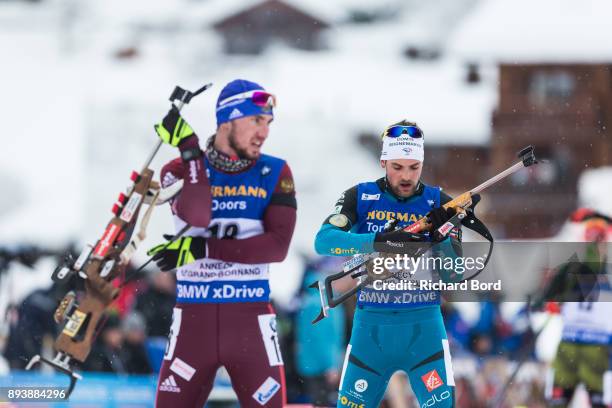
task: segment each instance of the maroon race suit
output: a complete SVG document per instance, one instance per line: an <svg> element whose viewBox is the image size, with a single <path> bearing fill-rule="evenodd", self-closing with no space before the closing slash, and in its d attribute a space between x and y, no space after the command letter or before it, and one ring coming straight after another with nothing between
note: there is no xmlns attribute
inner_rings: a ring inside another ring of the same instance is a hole
<svg viewBox="0 0 612 408"><path fill-rule="evenodd" d="M202 407L210 394L217 369L223 365L227 370L241 407L281 407L287 402L283 363L276 330L276 315L269 301L268 263L282 261L286 256L296 221L296 204L293 178L289 167L283 160L264 154L256 161L236 170L236 166L219 167L209 159L210 145L203 159L209 179L212 198L212 218L208 228L191 228L185 235L207 237L207 256L177 269L177 300L167 347L159 377L156 398L156 407ZM164 165L161 175L163 188L181 179L189 177L189 171L179 158ZM175 201L173 211L177 231L186 224L177 215Z"/></svg>

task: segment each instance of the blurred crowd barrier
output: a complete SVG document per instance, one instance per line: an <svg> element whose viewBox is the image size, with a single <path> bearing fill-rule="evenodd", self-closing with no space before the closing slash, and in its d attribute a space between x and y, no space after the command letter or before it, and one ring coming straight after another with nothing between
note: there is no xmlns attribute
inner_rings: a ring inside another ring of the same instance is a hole
<svg viewBox="0 0 612 408"><path fill-rule="evenodd" d="M175 280L173 274L149 272L130 282L109 310L104 327L99 334L87 361L79 370L83 376L71 398L71 402L103 407L130 405L146 407L153 405L159 368L163 357L174 304ZM466 318L464 310L453 303L443 303L442 310L453 357L458 407L487 407L497 400L521 360L525 361L507 388L503 407L527 406L543 408L547 366L535 359L533 350L534 336L525 307L517 308L512 314L502 313L502 302L481 301L472 303L475 318ZM319 257L305 260L301 287L289 305L276 305L279 332L286 373L288 404L311 406L335 406L343 358L349 338L355 304L350 301L334 309L330 317L313 326L310 321L319 313L319 292L307 289L311 283L339 270L344 258ZM67 377L49 371L22 371L30 358L36 354L49 357L53 355L53 342L59 329L53 321L53 311L66 290L53 284L50 288L35 289L20 301L7 306L0 341L0 386L67 386ZM413 407L417 404L404 377L398 375L390 385L384 406L392 408ZM209 406L236 406L236 400L226 373L220 369ZM339 281L337 290L344 291L350 283Z"/></svg>

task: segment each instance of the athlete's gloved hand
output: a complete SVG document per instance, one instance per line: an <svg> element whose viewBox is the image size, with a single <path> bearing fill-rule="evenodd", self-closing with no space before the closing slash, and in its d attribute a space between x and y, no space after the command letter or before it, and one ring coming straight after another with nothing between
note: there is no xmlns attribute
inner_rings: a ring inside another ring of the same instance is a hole
<svg viewBox="0 0 612 408"><path fill-rule="evenodd" d="M427 236L422 234L406 232L406 231L400 229L388 232L380 232L375 235L375 240L373 245L375 250L379 252L400 253L405 253L411 256L415 256L419 254L422 248L424 248L423 242L427 241Z"/></svg>
<svg viewBox="0 0 612 408"><path fill-rule="evenodd" d="M194 134L194 132L190 125L182 118L177 108L173 105L172 107L163 119L161 123L154 125L155 130L164 143L170 144L172 146L177 147L183 141Z"/></svg>
<svg viewBox="0 0 612 408"><path fill-rule="evenodd" d="M170 271L181 266L188 264L202 258L206 258L206 239L202 237L182 237L169 244L167 243L160 244L150 249L146 254L151 256L161 271ZM163 235L167 239L171 239L173 236Z"/></svg>
<svg viewBox="0 0 612 408"><path fill-rule="evenodd" d="M433 209L432 209L428 215L428 217L432 224L432 231L435 231L447 222L451 218L456 214L456 210L454 208L450 208L446 209L442 207L438 207Z"/></svg>

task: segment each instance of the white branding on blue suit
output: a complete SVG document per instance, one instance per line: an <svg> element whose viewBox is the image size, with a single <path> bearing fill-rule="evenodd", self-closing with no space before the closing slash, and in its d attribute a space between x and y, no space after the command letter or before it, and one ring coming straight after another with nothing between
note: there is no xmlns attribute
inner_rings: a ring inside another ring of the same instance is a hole
<svg viewBox="0 0 612 408"><path fill-rule="evenodd" d="M450 391L446 390L440 394L435 394L430 398L424 402L421 406L423 408L434 406L438 403L443 401L451 397L451 395Z"/></svg>
<svg viewBox="0 0 612 408"><path fill-rule="evenodd" d="M368 387L368 382L364 379L358 379L354 384L354 388L357 392L361 393L366 391Z"/></svg>
<svg viewBox="0 0 612 408"><path fill-rule="evenodd" d="M380 199L380 194L372 194L362 193L361 200L366 201L376 201Z"/></svg>
<svg viewBox="0 0 612 408"><path fill-rule="evenodd" d="M213 199L211 205L211 211L224 210L247 210L247 202L243 200L223 201Z"/></svg>
<svg viewBox="0 0 612 408"><path fill-rule="evenodd" d="M270 290L268 281L269 275L269 264L248 264L228 262L210 258L203 258L178 268L177 273L177 301L181 303L216 303L268 301ZM200 236L208 238L214 233L218 239L229 235L234 239L245 239L263 233L263 225L261 220L242 218L215 218L208 228L190 228L185 235L190 236ZM179 230L186 225L181 219L175 216L175 227Z"/></svg>
<svg viewBox="0 0 612 408"><path fill-rule="evenodd" d="M204 283L182 282L177 282L177 301L184 303L223 303L249 301L267 301L269 297L269 285L267 280L258 280L260 281L228 282L214 282Z"/></svg>

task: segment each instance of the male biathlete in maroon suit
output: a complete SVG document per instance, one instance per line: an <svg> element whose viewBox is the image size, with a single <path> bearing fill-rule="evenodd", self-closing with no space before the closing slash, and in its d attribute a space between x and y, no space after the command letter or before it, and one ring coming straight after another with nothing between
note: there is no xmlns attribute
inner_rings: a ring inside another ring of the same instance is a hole
<svg viewBox="0 0 612 408"><path fill-rule="evenodd" d="M209 396L217 368L225 366L242 407L282 407L286 401L283 365L276 329L275 313L269 301L269 263L282 261L286 256L296 221L296 202L292 174L284 160L259 153L268 135L275 98L256 83L236 79L225 86L217 102L217 132L209 141L203 153L197 148L187 149L180 145L182 159L174 160L164 166L161 176L163 186L167 187L180 179L190 181L200 173L185 164L187 158L200 154L209 180L212 198L211 208L201 208L213 212L209 228L192 228L181 238L167 247L161 244L150 251L159 267L164 271L177 270L177 300L167 348L158 382L156 407L201 407ZM157 128L163 140L186 133L190 136L194 133L173 109ZM186 224L177 214L175 201L173 211L177 232Z"/></svg>

